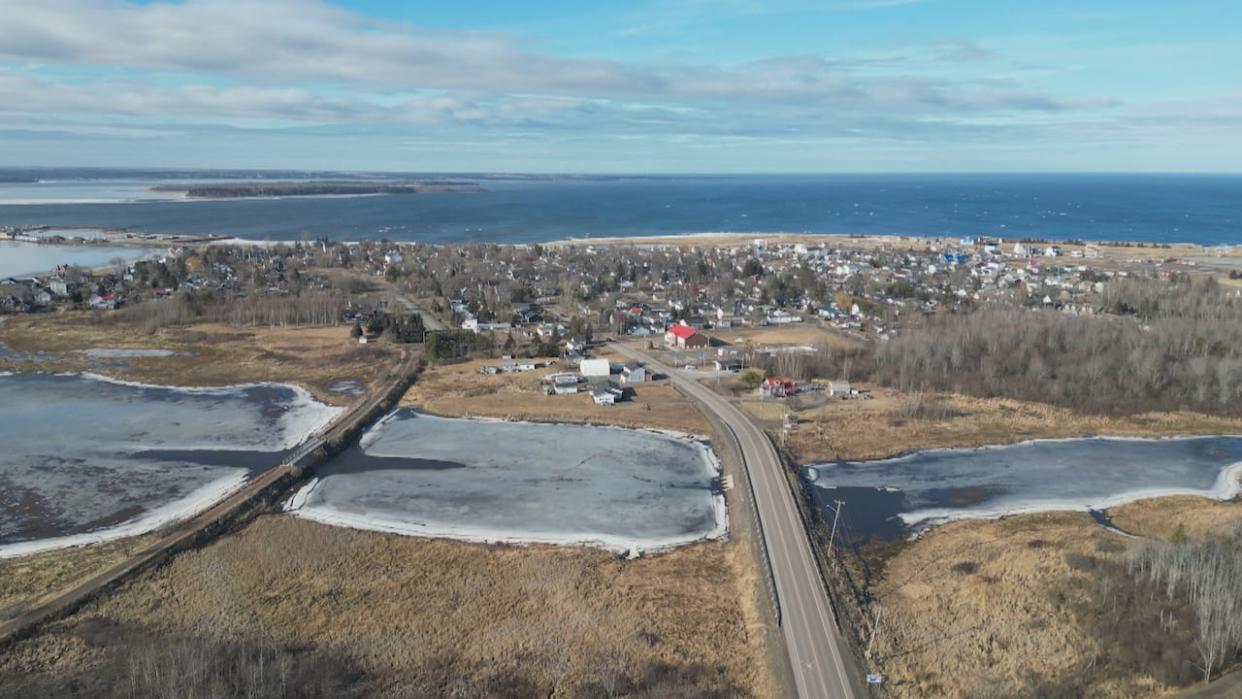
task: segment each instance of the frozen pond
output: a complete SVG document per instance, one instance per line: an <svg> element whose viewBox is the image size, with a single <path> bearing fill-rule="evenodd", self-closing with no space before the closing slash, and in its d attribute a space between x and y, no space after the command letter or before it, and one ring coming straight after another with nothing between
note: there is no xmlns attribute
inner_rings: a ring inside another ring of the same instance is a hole
<svg viewBox="0 0 1242 699"><path fill-rule="evenodd" d="M927 451L889 460L812 465L804 469L813 499L823 508L838 499L846 502L844 513L857 534L893 536L910 527L965 517L986 518L1024 512L1055 510L1100 510L1143 498L1184 493L1228 500L1239 492L1238 477L1242 470L1242 437L1222 436L1166 439L1095 438L1034 441L1005 446Z"/></svg>
<svg viewBox="0 0 1242 699"><path fill-rule="evenodd" d="M255 472L279 464L284 453L329 421L339 410L317 402L301 388L271 384L202 389L186 389L126 384L88 375L0 374L0 433L5 447L0 455L0 558L144 532L207 507Z"/></svg>
<svg viewBox="0 0 1242 699"><path fill-rule="evenodd" d="M366 432L360 444L317 471L320 477L297 494L287 506L294 514L327 523L392 532L490 542L534 542L587 544L628 551L656 550L723 535L727 527L723 496L715 489L719 469L709 449L701 441L651 432L616 428L440 418L400 409Z"/></svg>
<svg viewBox="0 0 1242 699"><path fill-rule="evenodd" d="M119 259L130 262L154 253L156 248L112 245L56 245L0 240L0 279L43 274L51 271L58 265L71 265L89 268L101 267L111 264L112 260Z"/></svg>

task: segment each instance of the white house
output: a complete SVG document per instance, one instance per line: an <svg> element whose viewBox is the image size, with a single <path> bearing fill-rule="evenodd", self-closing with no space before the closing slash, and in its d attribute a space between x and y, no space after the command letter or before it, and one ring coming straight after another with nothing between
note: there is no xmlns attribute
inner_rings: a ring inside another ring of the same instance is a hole
<svg viewBox="0 0 1242 699"><path fill-rule="evenodd" d="M775 325L802 322L803 318L798 315L791 314L785 311L779 309L766 316L766 322L771 325Z"/></svg>
<svg viewBox="0 0 1242 699"><path fill-rule="evenodd" d="M581 375L589 377L608 377L611 373L611 363L606 359L583 359L579 368Z"/></svg>
<svg viewBox="0 0 1242 699"><path fill-rule="evenodd" d="M844 380L831 380L828 384L828 394L831 396L836 396L849 395L851 390L850 383Z"/></svg>
<svg viewBox="0 0 1242 699"><path fill-rule="evenodd" d="M471 331L475 333L488 332L505 332L512 329L511 324L506 322L480 322L476 317L469 317L463 321L461 325L462 329Z"/></svg>

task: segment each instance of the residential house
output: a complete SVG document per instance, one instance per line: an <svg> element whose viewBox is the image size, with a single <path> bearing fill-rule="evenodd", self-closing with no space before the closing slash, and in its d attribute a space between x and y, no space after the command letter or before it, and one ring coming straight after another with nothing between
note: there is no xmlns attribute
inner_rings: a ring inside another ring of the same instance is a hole
<svg viewBox="0 0 1242 699"><path fill-rule="evenodd" d="M762 398L782 398L787 396L796 394L798 391L797 384L793 381L789 379L780 377L770 377L765 379L759 388L759 393Z"/></svg>
<svg viewBox="0 0 1242 699"><path fill-rule="evenodd" d="M679 323L668 328L665 334L665 345L672 348L683 349L697 349L709 347L710 341L706 336L699 333L693 328L683 323Z"/></svg>

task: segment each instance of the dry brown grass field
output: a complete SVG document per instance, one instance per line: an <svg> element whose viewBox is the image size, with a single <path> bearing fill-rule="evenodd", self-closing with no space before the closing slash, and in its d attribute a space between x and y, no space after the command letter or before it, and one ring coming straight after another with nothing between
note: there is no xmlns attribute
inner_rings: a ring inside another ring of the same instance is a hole
<svg viewBox="0 0 1242 699"><path fill-rule="evenodd" d="M403 400L402 405L438 415L455 416L495 417L516 420L549 421L656 428L705 435L710 432L710 426L695 405L665 381L651 381L635 386L635 398L610 406L596 406L588 394L548 396L542 392L541 377L561 370L556 365L530 372L488 376L480 373L479 368L486 365L498 365L501 360L477 360L463 363L432 366L425 371ZM620 356L603 354L598 356L620 362Z"/></svg>
<svg viewBox="0 0 1242 699"><path fill-rule="evenodd" d="M354 531L277 515L260 518L239 533L179 557L165 568L143 575L66 620L13 647L0 661L0 680L18 696L35 696L73 681L91 696L103 696L132 680L132 649L173 644L189 638L281 649L296 659L303 655L334 664L336 687L343 695L404 697L461 696L772 696L762 649L763 628L739 601L747 595L737 576L741 548L719 543L697 545L635 561L624 561L607 552L580 548L487 546Z"/></svg>
<svg viewBox="0 0 1242 699"><path fill-rule="evenodd" d="M36 605L48 596L68 587L92 573L124 560L129 553L142 547L144 537L133 537L128 539L89 546L0 560L0 621L13 618L29 607Z"/></svg>
<svg viewBox="0 0 1242 699"><path fill-rule="evenodd" d="M349 339L349 326L315 327L237 327L220 324L202 324L170 327L147 333L138 323L110 321L88 312L11 317L0 326L0 341L16 352L50 352L59 356L36 364L0 357L0 370L82 371L93 366L79 349L153 349L177 351L178 356L135 358L103 361L104 367L91 370L115 378L159 384L189 386L214 386L266 381L295 383L304 386L323 401L338 404L347 403L353 398L328 391L333 382L351 378L367 384L379 383L398 358L396 350L382 344L360 346Z"/></svg>
<svg viewBox="0 0 1242 699"><path fill-rule="evenodd" d="M712 337L736 346L792 346L827 347L839 350L857 349L861 345L861 341L830 328L823 327L813 320L807 322L776 326L719 329L706 331Z"/></svg>
<svg viewBox="0 0 1242 699"><path fill-rule="evenodd" d="M874 650L893 696L962 698L1005 697L1075 698L1083 696L1125 698L1159 696L1197 681L1194 617L1179 603L1136 586L1125 571L1125 557L1132 540L1096 525L1087 514L1062 512L1016 516L994 521L958 521L933 529L889 559L874 591L884 611ZM1180 523L1189 538L1220 534L1242 518L1242 505L1180 496L1133 503L1109 512L1116 524L1142 536L1168 538Z"/></svg>
<svg viewBox="0 0 1242 699"><path fill-rule="evenodd" d="M1034 439L1104 435L1150 437L1202 434L1242 434L1242 420L1189 412L1149 413L1118 417L1087 415L1044 404L996 398L976 398L954 394L908 395L875 388L873 400L790 400L784 404L798 423L787 437L787 445L800 463L841 459L877 459L923 449L1001 444ZM782 402L747 399L743 407L760 419L777 425L782 418Z"/></svg>

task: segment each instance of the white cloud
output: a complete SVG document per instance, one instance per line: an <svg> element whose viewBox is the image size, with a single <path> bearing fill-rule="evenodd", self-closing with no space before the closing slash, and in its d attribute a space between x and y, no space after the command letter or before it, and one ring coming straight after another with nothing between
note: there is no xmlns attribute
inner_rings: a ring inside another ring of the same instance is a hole
<svg viewBox="0 0 1242 699"><path fill-rule="evenodd" d="M330 82L365 91L430 89L498 93L538 94L676 104L734 100L772 104L818 104L837 110L855 111L900 109L917 111L1052 110L1101 106L1102 101L1067 101L1019 86L957 81L920 74L909 59L891 62L889 72L861 71L868 61L810 56L779 57L735 66L685 65L648 66L612 61L560 57L527 49L495 33L432 31L401 23L375 21L316 0L192 0L135 5L119 0L43 0L6 8L0 27L0 58L58 64L103 66L217 76L265 86ZM991 53L965 40L953 40L931 47L937 61L987 60ZM288 92L289 109L314 102L312 112L348 108ZM220 94L219 98L246 102L243 93ZM275 92L253 96L273 103L281 100ZM197 96L186 94L187 105Z"/></svg>

